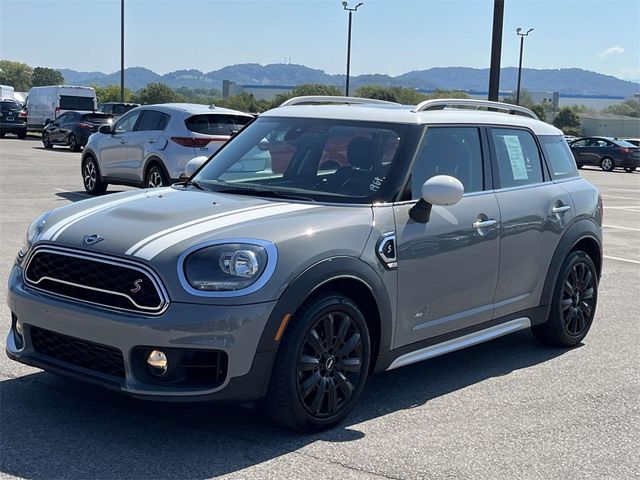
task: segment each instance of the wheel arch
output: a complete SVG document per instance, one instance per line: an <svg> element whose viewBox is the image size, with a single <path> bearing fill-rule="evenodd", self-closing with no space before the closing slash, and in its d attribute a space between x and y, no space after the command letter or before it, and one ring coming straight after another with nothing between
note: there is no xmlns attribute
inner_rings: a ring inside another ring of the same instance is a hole
<svg viewBox="0 0 640 480"><path fill-rule="evenodd" d="M145 161L145 165L143 171L142 179L141 181L143 185L146 183L146 179L150 169L154 166L158 166L163 172L168 182L171 182L171 178L167 171L166 167L162 158L155 154L150 154Z"/></svg>
<svg viewBox="0 0 640 480"><path fill-rule="evenodd" d="M382 279L370 266L361 260L353 257L332 257L319 262L308 268L292 281L280 297L270 316L259 343L258 352L278 350L279 342L275 339L281 326L285 322L284 331L279 335L286 335L289 325L284 320L287 315L294 316L296 311L310 298L322 292L330 291L340 293L352 299L361 310L369 327L372 344L371 371L375 370L379 355L390 350L392 334L392 312L391 303Z"/></svg>
<svg viewBox="0 0 640 480"><path fill-rule="evenodd" d="M551 305L557 279L564 260L571 252L578 250L584 251L590 256L596 267L599 278L602 272L603 258L600 227L592 220L584 219L578 221L572 225L563 236L556 248L546 275L541 297L540 301L540 305Z"/></svg>

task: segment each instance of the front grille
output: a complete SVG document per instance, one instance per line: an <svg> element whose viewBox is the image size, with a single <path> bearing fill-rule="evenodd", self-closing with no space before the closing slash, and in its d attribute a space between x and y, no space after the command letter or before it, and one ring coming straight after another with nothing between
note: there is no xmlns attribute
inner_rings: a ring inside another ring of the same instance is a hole
<svg viewBox="0 0 640 480"><path fill-rule="evenodd" d="M160 313L168 303L158 283L147 269L99 257L47 248L42 248L34 252L25 270L25 282L32 287L49 293L84 302L111 308L150 314Z"/></svg>
<svg viewBox="0 0 640 480"><path fill-rule="evenodd" d="M120 378L125 378L124 362L122 353L118 349L71 337L36 327L30 327L30 334L32 345L35 351L44 356L60 361L108 375Z"/></svg>

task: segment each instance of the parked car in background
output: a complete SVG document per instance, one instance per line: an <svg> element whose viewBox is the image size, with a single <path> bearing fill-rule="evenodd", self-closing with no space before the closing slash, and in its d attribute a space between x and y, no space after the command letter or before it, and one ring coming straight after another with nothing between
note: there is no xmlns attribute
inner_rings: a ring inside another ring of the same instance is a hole
<svg viewBox="0 0 640 480"><path fill-rule="evenodd" d="M27 99L27 130L41 131L45 124L46 120L54 120L67 111L86 112L94 112L97 108L95 89L90 87L62 85L60 86L52 86L32 87L29 91Z"/></svg>
<svg viewBox="0 0 640 480"><path fill-rule="evenodd" d="M27 115L22 105L17 101L10 99L2 99L0 102L0 138L4 137L7 133L16 134L20 139L25 139L27 132L27 124L26 126Z"/></svg>
<svg viewBox="0 0 640 480"><path fill-rule="evenodd" d="M575 136L569 135L564 135L565 140L570 144L572 142L580 138Z"/></svg>
<svg viewBox="0 0 640 480"><path fill-rule="evenodd" d="M123 115L134 108L140 106L140 104L134 103L107 102L106 102L99 105L98 110L99 111L110 114L116 119Z"/></svg>
<svg viewBox="0 0 640 480"><path fill-rule="evenodd" d="M92 194L103 194L109 183L145 187L157 187L177 182L183 173L187 162L197 156L209 156L219 149L231 136L252 120L253 116L239 111L194 104L161 104L141 106L129 111L111 126L105 126L89 139L82 157L82 176L86 191Z"/></svg>
<svg viewBox="0 0 640 480"><path fill-rule="evenodd" d="M634 171L640 164L640 148L630 143L608 137L585 137L571 143L570 147L578 167L581 168L586 165L600 166L605 171L611 171L617 168L621 168L630 173Z"/></svg>
<svg viewBox="0 0 640 480"><path fill-rule="evenodd" d="M640 138L626 138L622 140L633 145L640 147Z"/></svg>
<svg viewBox="0 0 640 480"><path fill-rule="evenodd" d="M49 149L56 145L62 145L67 146L73 151L80 151L82 147L86 145L90 136L97 131L100 126L113 124L113 117L109 114L98 112L93 113L71 112L67 112L52 121L47 121L42 133L42 141L45 148Z"/></svg>

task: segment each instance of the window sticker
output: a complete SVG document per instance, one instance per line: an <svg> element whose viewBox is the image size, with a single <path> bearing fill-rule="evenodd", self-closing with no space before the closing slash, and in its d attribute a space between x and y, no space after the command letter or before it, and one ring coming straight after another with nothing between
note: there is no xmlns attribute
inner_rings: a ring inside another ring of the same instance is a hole
<svg viewBox="0 0 640 480"><path fill-rule="evenodd" d="M503 137L505 145L507 149L509 157L514 180L527 180L528 178L527 170L524 156L522 150L519 137L516 135L504 135Z"/></svg>

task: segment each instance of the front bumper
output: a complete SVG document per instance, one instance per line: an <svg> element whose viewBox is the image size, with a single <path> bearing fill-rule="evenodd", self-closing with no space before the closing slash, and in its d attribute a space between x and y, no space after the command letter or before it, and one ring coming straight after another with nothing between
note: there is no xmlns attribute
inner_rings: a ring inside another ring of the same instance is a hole
<svg viewBox="0 0 640 480"><path fill-rule="evenodd" d="M276 302L244 305L224 306L182 303L172 303L161 316L151 317L120 313L100 308L88 306L33 291L24 284L21 268L15 266L9 277L8 304L14 317L6 344L6 353L12 359L26 364L94 383L141 398L170 401L197 401L214 400L247 401L254 400L264 395L268 384L275 351L257 352L263 331ZM136 353L140 347L225 352L228 360L226 375L222 383L212 388L203 387L164 385L149 381L136 373L141 371ZM43 354L35 349L30 333L34 327L88 342L114 348L122 352L124 363L124 377L109 375ZM16 318L21 324L23 329L22 346L15 329Z"/></svg>

